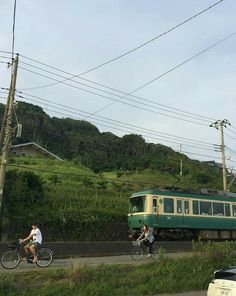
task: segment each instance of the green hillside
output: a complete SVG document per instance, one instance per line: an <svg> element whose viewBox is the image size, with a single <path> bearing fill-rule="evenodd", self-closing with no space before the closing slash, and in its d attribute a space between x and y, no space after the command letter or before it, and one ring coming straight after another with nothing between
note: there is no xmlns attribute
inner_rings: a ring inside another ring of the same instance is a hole
<svg viewBox="0 0 236 296"><path fill-rule="evenodd" d="M177 153L170 148L159 144L146 143L140 135L126 135L120 138L110 133L100 133L98 129L88 122L69 119L50 118L40 107L20 102L17 109L18 120L23 123L23 135L21 139L13 139L13 144L29 142L34 141L64 159L63 161L45 159L41 158L11 158L9 162L4 197L3 212L1 217L2 233L2 241L21 237L23 230L28 231L32 220L37 220L43 230L45 240L73 240L124 239L128 236L126 230L127 225L128 197L133 192L153 188L209 188L222 189L222 177L220 169L202 162L189 159L186 155ZM180 158L183 162L183 175L179 176ZM0 104L0 113L3 114L4 106Z"/></svg>
<svg viewBox="0 0 236 296"><path fill-rule="evenodd" d="M200 176L204 170L205 174L209 174L205 181L211 182L211 177L215 179L219 175L217 169L211 169L202 163L195 161L191 161L186 155L178 153L166 146L159 144L147 143L140 135L132 134L119 137L111 133L103 133L99 132L98 128L88 122L66 118L61 118L51 117L45 113L41 107L19 101L16 112L18 119L23 125L22 137L13 139L12 144L24 143L33 141L64 159L73 160L89 168L95 172L114 171L138 171L148 169L154 171L158 171L161 173L169 173L173 175L178 175L181 157L183 161L183 174L190 177L203 178ZM4 105L0 104L0 117L3 113Z"/></svg>

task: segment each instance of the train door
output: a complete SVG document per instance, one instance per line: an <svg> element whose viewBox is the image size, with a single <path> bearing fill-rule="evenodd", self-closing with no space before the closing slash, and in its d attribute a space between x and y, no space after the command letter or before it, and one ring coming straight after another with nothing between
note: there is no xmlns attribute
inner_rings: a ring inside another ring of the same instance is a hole
<svg viewBox="0 0 236 296"><path fill-rule="evenodd" d="M157 196L153 196L152 205L152 213L153 221L153 225L156 225L157 227L158 221L158 201Z"/></svg>
<svg viewBox="0 0 236 296"><path fill-rule="evenodd" d="M176 206L177 216L176 227L180 227L182 226L184 222L183 211L183 203L182 199L177 198Z"/></svg>
<svg viewBox="0 0 236 296"><path fill-rule="evenodd" d="M189 200L183 200L183 204L184 216L183 214L184 219L183 223L185 226L189 226L190 224L190 209Z"/></svg>

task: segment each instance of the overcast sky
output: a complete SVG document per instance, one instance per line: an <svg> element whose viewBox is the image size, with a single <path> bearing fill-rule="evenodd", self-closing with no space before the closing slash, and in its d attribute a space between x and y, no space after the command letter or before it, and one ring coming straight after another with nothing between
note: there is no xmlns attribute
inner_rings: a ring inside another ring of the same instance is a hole
<svg viewBox="0 0 236 296"><path fill-rule="evenodd" d="M195 159L220 161L221 153L213 151L213 144L220 144L220 132L208 125L216 120L228 119L232 125L225 133L226 156L228 168L236 167L236 71L236 34L176 69L133 94L146 100L130 97L133 101L111 95L79 84L79 82L114 93L114 91L103 88L87 81L76 78L77 82L65 81L74 87L61 83L41 88L36 88L56 82L23 69L28 69L58 80L64 79L31 66L36 66L68 78L70 75L43 66L25 58L28 57L75 75L82 73L122 54L157 36L217 2L210 0L102 0L96 1L64 0L18 0L17 5L15 29L15 52L21 53L17 81L17 89L29 94L71 107L65 111L53 108L51 102L46 104L32 96L28 102L42 106L50 116L63 117L86 118L75 109L125 123L122 127L110 122L98 122L94 115L86 119L96 125L101 132L109 131L120 136L133 132L142 135L147 142L161 143L179 151L181 143L181 150L193 153L188 155ZM98 69L81 76L82 77L118 90L129 93L213 45L236 31L236 0L225 0L214 7L165 35L129 54ZM14 0L0 0L0 51L12 51L12 29ZM5 64L0 63L0 87L9 87L10 71ZM78 87L95 92L120 101L118 102L78 89ZM154 132L159 132L179 137L164 138ZM194 118L191 113L207 117ZM189 146L190 140L201 141L192 143L195 147ZM190 113L181 112L167 107L176 108ZM130 125L136 126L132 131ZM8 61L2 57L0 61ZM139 128L152 130L144 131ZM202 146L203 142L210 143ZM165 108L161 110L153 107ZM156 104L167 105L165 107ZM184 141L183 137L189 139ZM7 56L0 52L2 56Z"/></svg>

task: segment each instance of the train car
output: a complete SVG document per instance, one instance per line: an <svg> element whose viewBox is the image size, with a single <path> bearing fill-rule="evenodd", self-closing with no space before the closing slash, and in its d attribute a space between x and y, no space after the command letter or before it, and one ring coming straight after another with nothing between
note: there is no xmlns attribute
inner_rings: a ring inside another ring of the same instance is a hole
<svg viewBox="0 0 236 296"><path fill-rule="evenodd" d="M200 237L204 239L236 239L236 194L231 194L214 190L203 190L199 193L178 192L163 190L149 190L132 194L129 199L129 204L128 224L130 232L130 237L134 238L138 236L144 224L146 224L153 229L154 234L160 239L166 240L195 239Z"/></svg>

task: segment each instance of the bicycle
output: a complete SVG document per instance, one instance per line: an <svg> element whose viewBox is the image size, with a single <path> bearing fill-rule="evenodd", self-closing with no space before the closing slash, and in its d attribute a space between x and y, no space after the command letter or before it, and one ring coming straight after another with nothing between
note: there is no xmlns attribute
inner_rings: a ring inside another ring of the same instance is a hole
<svg viewBox="0 0 236 296"><path fill-rule="evenodd" d="M147 246L141 241L132 241L133 247L131 251L131 256L133 260L137 261L141 260L145 252L146 254L147 252ZM152 251L150 255L151 258L154 259L158 259L158 251L155 245L155 243L153 243L152 247Z"/></svg>
<svg viewBox="0 0 236 296"><path fill-rule="evenodd" d="M0 262L3 267L7 269L13 269L17 267L21 261L26 261L29 263L33 263L33 256L26 254L26 253L22 244L20 240L15 246L10 246L10 248L15 250L10 250L3 253L1 257ZM39 267L46 267L50 266L53 260L53 251L48 248L41 247L36 251L36 255L37 259L35 262Z"/></svg>

